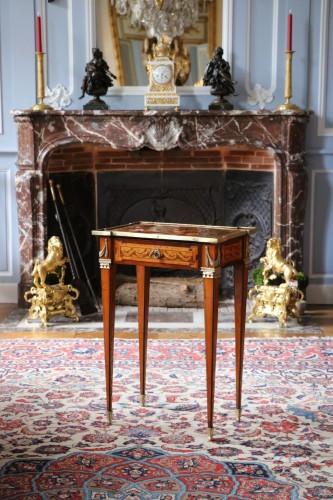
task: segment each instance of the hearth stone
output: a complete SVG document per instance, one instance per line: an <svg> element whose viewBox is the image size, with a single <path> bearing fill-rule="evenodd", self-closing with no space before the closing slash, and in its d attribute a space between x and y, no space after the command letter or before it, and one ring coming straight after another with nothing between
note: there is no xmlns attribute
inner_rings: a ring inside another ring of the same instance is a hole
<svg viewBox="0 0 333 500"><path fill-rule="evenodd" d="M159 308L151 307L149 313L149 331L150 335L158 334L162 332L177 336L179 331L204 335L204 311L200 308L187 308L186 310L170 308ZM246 334L266 337L270 335L290 337L290 335L317 336L322 337L323 333L310 313L306 310L301 325L292 317L288 328L281 328L278 321L272 316L258 320L252 323L247 323ZM61 316L53 316L49 331L56 332L62 335L66 332L72 336L76 334L80 336L84 331L88 336L93 334L95 338L103 338L103 325L101 312L91 315L82 317L78 309L80 320L77 324L70 321L65 322ZM0 332L4 335L13 334L31 333L36 336L36 322L27 323L28 312L24 309L15 308L0 324ZM137 326L138 322L137 311L137 306L117 306L116 312L115 329L121 336L125 330L134 339L138 339ZM218 334L229 337L234 335L234 300L226 300L219 303L218 328ZM247 317L250 313L252 304L248 300L247 309ZM43 330L39 335L44 336Z"/></svg>

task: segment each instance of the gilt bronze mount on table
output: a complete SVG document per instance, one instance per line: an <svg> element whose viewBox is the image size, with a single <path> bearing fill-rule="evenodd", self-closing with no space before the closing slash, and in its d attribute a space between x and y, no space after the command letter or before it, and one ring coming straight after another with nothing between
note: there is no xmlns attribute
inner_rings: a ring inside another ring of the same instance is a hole
<svg viewBox="0 0 333 500"><path fill-rule="evenodd" d="M53 315L60 315L79 321L73 301L77 299L79 295L79 291L71 285L64 284L65 269L68 258L63 256L63 246L61 240L56 236L52 236L48 242L48 253L45 260L36 259L32 273L34 286L24 294L25 300L31 304L29 311L29 317L27 321L40 318L42 326L47 326L48 322ZM48 284L51 276L55 277L56 284Z"/></svg>

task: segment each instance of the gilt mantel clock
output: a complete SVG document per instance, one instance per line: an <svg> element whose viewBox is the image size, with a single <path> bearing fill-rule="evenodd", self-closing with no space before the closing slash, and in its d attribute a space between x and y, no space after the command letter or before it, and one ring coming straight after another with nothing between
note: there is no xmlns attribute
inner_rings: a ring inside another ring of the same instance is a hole
<svg viewBox="0 0 333 500"><path fill-rule="evenodd" d="M174 61L169 57L170 41L169 37L163 36L155 49L154 59L148 61L147 66L149 81L148 91L144 98L145 110L154 109L179 109L180 99L176 89L174 73Z"/></svg>

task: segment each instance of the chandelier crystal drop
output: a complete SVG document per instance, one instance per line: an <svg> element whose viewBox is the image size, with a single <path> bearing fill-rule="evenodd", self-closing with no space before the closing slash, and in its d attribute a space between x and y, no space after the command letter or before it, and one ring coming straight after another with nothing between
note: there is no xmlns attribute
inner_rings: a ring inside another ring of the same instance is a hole
<svg viewBox="0 0 333 500"><path fill-rule="evenodd" d="M197 21L199 13L199 0L111 0L111 4L116 6L117 13L120 15L125 15L129 14L130 20L132 25L139 27L143 26L145 28L148 38L156 37L158 40L163 34L167 34L172 38L180 36L184 33L185 29L191 26ZM211 0L203 0L203 8L205 8L206 1L213 1Z"/></svg>

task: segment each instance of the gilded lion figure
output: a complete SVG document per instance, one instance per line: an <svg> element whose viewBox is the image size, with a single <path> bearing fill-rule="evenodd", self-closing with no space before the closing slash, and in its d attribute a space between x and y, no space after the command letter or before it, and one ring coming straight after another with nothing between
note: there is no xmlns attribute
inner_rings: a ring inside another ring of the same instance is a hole
<svg viewBox="0 0 333 500"><path fill-rule="evenodd" d="M280 238L273 237L267 242L266 251L266 255L260 259L264 266L263 272L264 280L264 285L268 285L270 279L276 278L276 275L271 273L278 273L282 274L286 283L288 284L296 278L297 272L294 265L293 261L287 261L283 258L282 253L282 247Z"/></svg>
<svg viewBox="0 0 333 500"><path fill-rule="evenodd" d="M61 276L59 280L62 284L64 280L65 268L64 266L67 261L68 263L68 258L63 256L63 245L59 237L53 235L48 241L48 253L46 259L41 261L38 257L35 261L33 270L31 274L34 278L33 281L34 285L38 288L43 288L46 286L45 282L47 274L52 273L56 273L57 268L61 267Z"/></svg>

